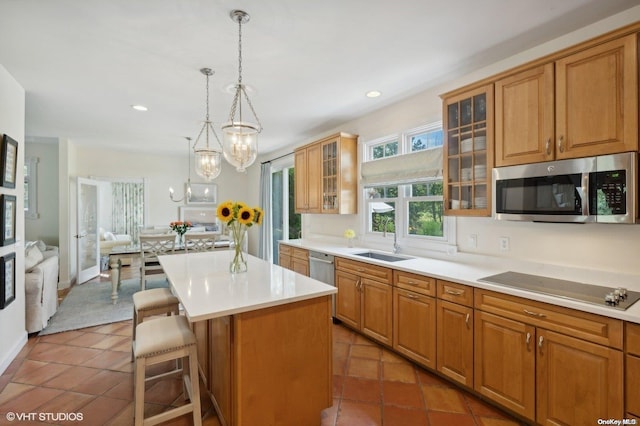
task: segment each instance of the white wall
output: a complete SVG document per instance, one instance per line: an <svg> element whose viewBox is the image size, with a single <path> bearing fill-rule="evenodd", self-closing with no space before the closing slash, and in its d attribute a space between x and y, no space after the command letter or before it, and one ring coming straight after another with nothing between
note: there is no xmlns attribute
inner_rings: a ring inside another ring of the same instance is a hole
<svg viewBox="0 0 640 426"><path fill-rule="evenodd" d="M5 370L27 341L25 319L24 253L24 214L16 214L16 244L3 247L0 247L0 256L16 252L16 299L0 312L0 374ZM25 115L25 91L1 64L0 67L0 134L7 134L18 142L18 151L16 185L16 189L0 188L0 193L15 195L17 199L17 212L22 212L24 208L23 199L23 168L25 147L24 143Z"/></svg>
<svg viewBox="0 0 640 426"><path fill-rule="evenodd" d="M529 259L542 262L628 273L638 274L637 255L640 251L640 225L591 225L547 224L495 221L490 218L468 218L458 217L456 221L457 244L460 251L502 257ZM640 6L638 6L589 26L464 76L452 79L447 83L342 125L327 134L339 131L359 134L359 149L367 141L399 132L424 124L441 120L442 115L440 94L465 85L623 26L640 20ZM345 228L353 228L363 233L361 215L336 216L332 215L303 215L303 233L305 237L324 236L341 237ZM498 241L501 236L509 236L511 249L507 252L500 251ZM468 241L470 233L477 235L478 244L476 248L469 247ZM292 144L292 148L320 138L325 134L321 134L308 141L299 141ZM267 160L270 156L263 156L261 161Z"/></svg>
<svg viewBox="0 0 640 426"><path fill-rule="evenodd" d="M57 143L47 143L27 142L25 145L25 157L34 157L38 158L37 169L37 193L38 211L39 217L36 219L26 219L25 226L25 237L27 241L41 240L50 245L58 246L59 242L59 216L58 201L59 197L58 176L59 172L58 167L58 147Z"/></svg>

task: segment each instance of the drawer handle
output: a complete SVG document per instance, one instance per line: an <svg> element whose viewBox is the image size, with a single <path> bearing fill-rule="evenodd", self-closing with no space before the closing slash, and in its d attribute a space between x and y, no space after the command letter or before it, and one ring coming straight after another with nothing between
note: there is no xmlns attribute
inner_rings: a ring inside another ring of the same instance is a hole
<svg viewBox="0 0 640 426"><path fill-rule="evenodd" d="M412 299L418 299L421 297L411 294L407 294L407 298L408 297Z"/></svg>
<svg viewBox="0 0 640 426"><path fill-rule="evenodd" d="M464 294L464 291L462 290L457 290L445 289L445 293L448 294L456 296L459 296Z"/></svg>
<svg viewBox="0 0 640 426"><path fill-rule="evenodd" d="M363 272L366 270L362 268L357 268L357 271L359 272Z"/></svg>
<svg viewBox="0 0 640 426"><path fill-rule="evenodd" d="M408 283L407 284L414 286L418 286L420 284L418 283L410 280L406 282Z"/></svg>
<svg viewBox="0 0 640 426"><path fill-rule="evenodd" d="M527 309L523 309L524 312L529 315L541 318L545 318L546 316L545 314L528 311Z"/></svg>
<svg viewBox="0 0 640 426"><path fill-rule="evenodd" d="M540 349L541 348L542 348L543 343L544 339L543 336L540 336L538 345Z"/></svg>

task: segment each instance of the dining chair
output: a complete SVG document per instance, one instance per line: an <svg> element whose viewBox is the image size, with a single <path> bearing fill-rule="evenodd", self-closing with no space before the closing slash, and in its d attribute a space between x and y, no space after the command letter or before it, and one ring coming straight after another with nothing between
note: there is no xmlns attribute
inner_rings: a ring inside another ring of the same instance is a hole
<svg viewBox="0 0 640 426"><path fill-rule="evenodd" d="M184 236L184 248L186 253L191 252L198 252L211 251L215 249L215 244L218 234L214 232L187 232Z"/></svg>
<svg viewBox="0 0 640 426"><path fill-rule="evenodd" d="M164 275L163 269L158 260L157 256L169 254L173 254L175 247L175 234L163 234L159 235L139 235L141 260L141 289L145 290L146 286L146 282L150 276Z"/></svg>

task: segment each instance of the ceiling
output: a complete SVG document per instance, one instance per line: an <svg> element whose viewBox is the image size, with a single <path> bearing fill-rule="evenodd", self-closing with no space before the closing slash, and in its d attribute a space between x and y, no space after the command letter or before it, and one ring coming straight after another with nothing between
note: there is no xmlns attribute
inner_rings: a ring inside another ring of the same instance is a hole
<svg viewBox="0 0 640 426"><path fill-rule="evenodd" d="M639 0L390 0L275 0L263 1L235 0L0 0L0 62L26 90L26 139L68 138L77 144L143 151L185 152L185 136L196 138L205 116L205 78L198 69L209 66L216 73L210 80L210 114L215 126L227 121L233 95L227 89L238 79L238 27L228 15L232 9L244 9L252 18L243 28L243 81L251 87L250 97L263 127L259 148L262 154L292 144L301 144L334 127L460 75L637 5ZM373 99L365 97L367 90L380 90L383 96ZM130 107L136 103L149 107L147 112L136 112Z"/></svg>

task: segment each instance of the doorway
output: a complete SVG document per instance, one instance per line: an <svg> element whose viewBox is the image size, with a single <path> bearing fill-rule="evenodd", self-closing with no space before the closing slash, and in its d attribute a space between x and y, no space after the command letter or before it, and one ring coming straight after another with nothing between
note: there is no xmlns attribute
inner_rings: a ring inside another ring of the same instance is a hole
<svg viewBox="0 0 640 426"><path fill-rule="evenodd" d="M278 241L285 239L296 239L301 237L301 215L295 213L294 190L294 175L293 158L289 158L288 161L278 164L272 165L271 179L272 193L271 201L272 209L272 222L273 226L272 243L273 263L278 264Z"/></svg>

